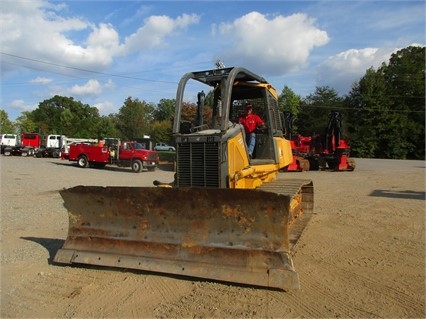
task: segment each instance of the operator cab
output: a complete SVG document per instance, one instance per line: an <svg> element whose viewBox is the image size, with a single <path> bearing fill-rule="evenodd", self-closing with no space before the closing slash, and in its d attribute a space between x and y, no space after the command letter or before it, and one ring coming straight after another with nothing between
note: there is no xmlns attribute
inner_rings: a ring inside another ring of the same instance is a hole
<svg viewBox="0 0 426 319"><path fill-rule="evenodd" d="M252 104L254 113L260 116L265 123L265 128L256 131L256 144L251 163L256 164L276 163L277 161L274 143L274 136L283 137L283 124L280 116L276 91L265 79L243 68L225 68L213 70L189 73L182 78L178 89L175 119L173 130L173 134L186 134L199 133L209 134L220 133L225 134L233 130L242 130L245 136L244 130L238 122L238 116L243 112L246 103ZM204 94L204 89L197 94L197 103L196 112L192 111L193 119L183 118L183 90L190 79L212 87L213 96Z"/></svg>

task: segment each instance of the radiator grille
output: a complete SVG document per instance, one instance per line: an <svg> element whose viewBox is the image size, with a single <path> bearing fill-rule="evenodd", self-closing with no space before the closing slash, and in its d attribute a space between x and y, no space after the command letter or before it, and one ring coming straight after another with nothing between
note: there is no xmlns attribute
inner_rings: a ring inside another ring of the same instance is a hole
<svg viewBox="0 0 426 319"><path fill-rule="evenodd" d="M206 142L196 143L193 142L189 143L179 143L177 153L178 158L177 177L178 187L199 187L203 188L212 187L217 188L220 184L220 167L219 146L219 142Z"/></svg>
<svg viewBox="0 0 426 319"><path fill-rule="evenodd" d="M149 153L148 156L148 160L152 161L156 161L157 159L157 154L153 153Z"/></svg>

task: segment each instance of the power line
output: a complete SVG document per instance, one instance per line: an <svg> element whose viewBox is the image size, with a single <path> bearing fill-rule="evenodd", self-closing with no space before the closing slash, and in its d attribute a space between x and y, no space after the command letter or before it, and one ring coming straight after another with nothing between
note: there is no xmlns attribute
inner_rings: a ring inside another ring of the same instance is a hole
<svg viewBox="0 0 426 319"><path fill-rule="evenodd" d="M304 105L300 107L303 108L309 108L314 109L312 108L325 109L345 110L354 111L376 111L385 112L406 113L425 113L425 110L421 110L417 111L413 110L402 110L382 109L377 108L357 107L343 107L337 106L317 105Z"/></svg>
<svg viewBox="0 0 426 319"><path fill-rule="evenodd" d="M177 84L177 82L171 81L155 80L135 77L117 74L112 74L98 71L90 70L82 68L73 67L50 62L43 61L41 60L24 57L6 53L4 52L0 52L3 55L28 61L54 66L63 68L68 69L79 71L95 74L106 76L122 78L128 79L145 81L150 82L162 83Z"/></svg>

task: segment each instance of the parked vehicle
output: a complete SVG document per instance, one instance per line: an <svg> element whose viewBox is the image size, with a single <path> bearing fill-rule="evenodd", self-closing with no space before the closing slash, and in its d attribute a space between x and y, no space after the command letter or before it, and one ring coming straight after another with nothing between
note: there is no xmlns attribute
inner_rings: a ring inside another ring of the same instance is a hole
<svg viewBox="0 0 426 319"><path fill-rule="evenodd" d="M81 143L98 143L98 139L82 138L70 138L65 136L62 141L61 152L61 157L63 160L69 158L69 154L70 146L74 144Z"/></svg>
<svg viewBox="0 0 426 319"><path fill-rule="evenodd" d="M115 138L108 138L103 141L96 144L90 143L78 143L70 145L69 155L68 157L69 161L76 161L78 166L82 168L91 167L103 168L108 164L115 165L121 167L131 167L132 171L138 173L145 169L146 170L154 170L158 166L159 158L158 153L155 151L145 149L143 144L132 141L121 141Z"/></svg>
<svg viewBox="0 0 426 319"><path fill-rule="evenodd" d="M154 150L154 147L152 138L148 135L143 135L143 137L136 137L131 140L133 140L139 143L141 143L144 148L148 150Z"/></svg>
<svg viewBox="0 0 426 319"><path fill-rule="evenodd" d="M176 151L175 147L172 146L165 143L156 143L156 146L155 144L154 150L159 151Z"/></svg>
<svg viewBox="0 0 426 319"><path fill-rule="evenodd" d="M98 143L98 139L78 138L70 138L64 135L53 134L47 136L43 145L42 144L36 153L35 152L36 157L48 157L57 158L68 159L69 147L72 143L81 143L85 142L90 143Z"/></svg>
<svg viewBox="0 0 426 319"><path fill-rule="evenodd" d="M1 154L4 154L4 151L6 147L14 147L21 144L20 136L16 134L1 134Z"/></svg>
<svg viewBox="0 0 426 319"><path fill-rule="evenodd" d="M9 146L5 147L4 151L4 155L8 156L12 155L19 156L34 156L38 151L41 145L41 139L40 134L36 133L23 133L21 136L20 144L13 146Z"/></svg>
<svg viewBox="0 0 426 319"><path fill-rule="evenodd" d="M61 147L62 147L65 136L63 135L59 135L55 134L57 135L49 135L47 136L45 145L42 145L36 154L35 153L36 157L50 157L57 158L61 157Z"/></svg>

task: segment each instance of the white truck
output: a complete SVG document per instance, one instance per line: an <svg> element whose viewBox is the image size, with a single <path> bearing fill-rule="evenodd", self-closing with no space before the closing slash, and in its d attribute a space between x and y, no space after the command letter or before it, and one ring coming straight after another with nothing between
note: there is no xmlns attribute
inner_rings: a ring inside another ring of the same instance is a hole
<svg viewBox="0 0 426 319"><path fill-rule="evenodd" d="M1 154L4 154L4 151L6 147L14 147L21 144L21 140L20 135L14 134L1 134Z"/></svg>
<svg viewBox="0 0 426 319"><path fill-rule="evenodd" d="M46 144L42 147L40 149L36 155L38 157L45 157L62 158L62 159L66 158L69 152L69 148L71 144L76 143L97 143L98 141L97 139L77 138L70 138L64 135L53 134L47 136L46 140Z"/></svg>
<svg viewBox="0 0 426 319"><path fill-rule="evenodd" d="M47 136L45 145L42 145L39 150L36 154L36 157L48 157L59 158L61 155L61 148L65 137L64 135L52 134L54 135L49 135Z"/></svg>

